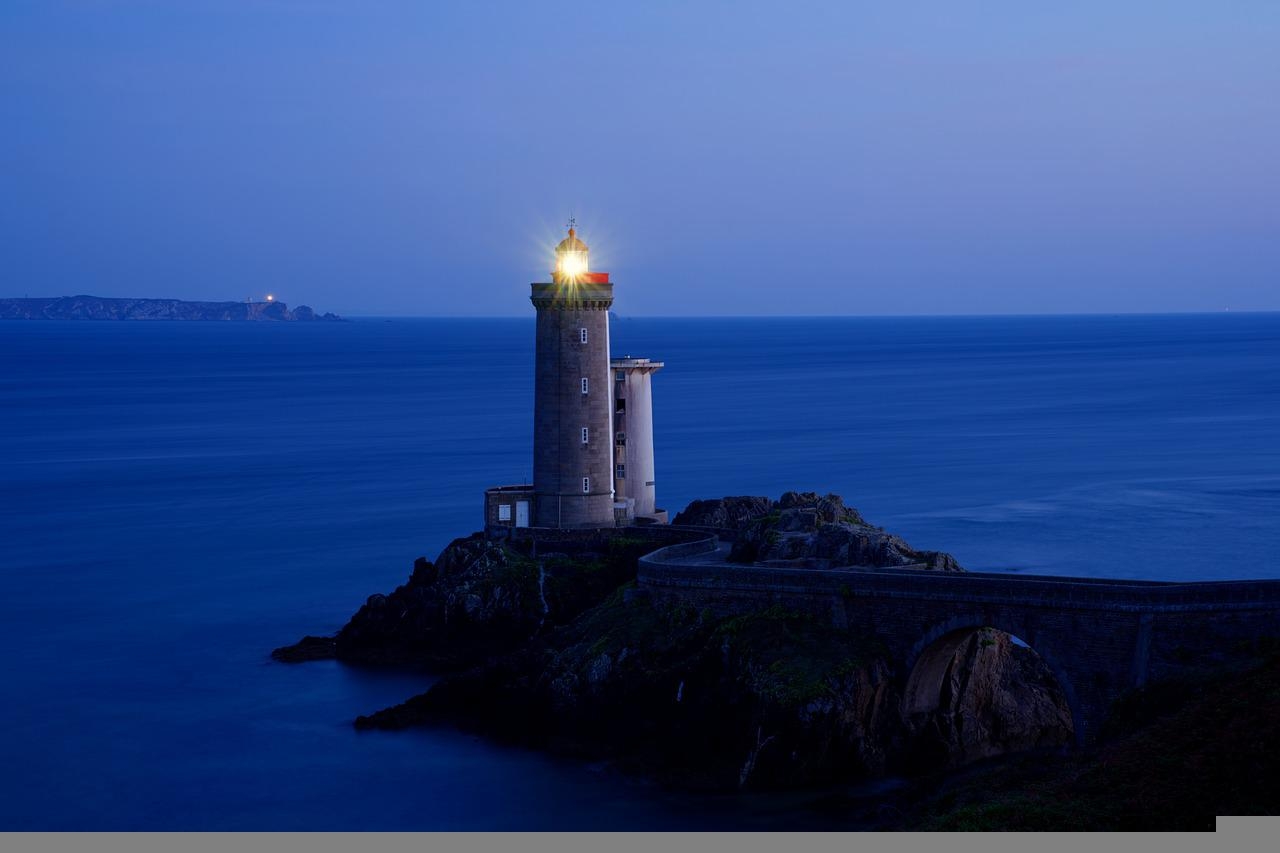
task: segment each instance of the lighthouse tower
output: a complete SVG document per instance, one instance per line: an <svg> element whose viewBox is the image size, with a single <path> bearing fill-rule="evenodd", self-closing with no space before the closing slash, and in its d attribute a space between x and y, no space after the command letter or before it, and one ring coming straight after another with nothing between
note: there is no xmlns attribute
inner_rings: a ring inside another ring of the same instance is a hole
<svg viewBox="0 0 1280 853"><path fill-rule="evenodd" d="M571 219L568 236L555 247L555 265L550 282L532 284L531 300L536 311L533 472L533 482L489 487L485 492L484 514L486 534L495 537L513 536L516 528L594 528L667 523L667 512L656 506L655 493L651 377L664 363L628 356L610 361L609 312L614 297L608 273L589 271L588 246L578 237Z"/></svg>
<svg viewBox="0 0 1280 853"><path fill-rule="evenodd" d="M587 245L577 237L572 221L566 238L555 247L555 269L550 283L532 283L531 300L537 313L536 328L533 488L533 527L585 528L614 526L614 432L612 428L613 387L610 381L609 312L614 293L607 273L589 271Z"/></svg>

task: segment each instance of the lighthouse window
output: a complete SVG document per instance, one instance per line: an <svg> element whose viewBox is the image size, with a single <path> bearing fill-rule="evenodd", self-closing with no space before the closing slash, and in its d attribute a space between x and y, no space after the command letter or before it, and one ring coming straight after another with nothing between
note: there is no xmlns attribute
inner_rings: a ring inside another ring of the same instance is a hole
<svg viewBox="0 0 1280 853"><path fill-rule="evenodd" d="M585 494L590 492L590 477L584 477L582 481L582 489Z"/></svg>
<svg viewBox="0 0 1280 853"><path fill-rule="evenodd" d="M498 521L511 521L511 504L500 504L498 507Z"/></svg>
<svg viewBox="0 0 1280 853"><path fill-rule="evenodd" d="M625 446L626 442L626 436L625 432L617 432L615 437L616 439L616 444L620 446Z"/></svg>
<svg viewBox="0 0 1280 853"><path fill-rule="evenodd" d="M589 379L585 377L581 379L581 393L586 396L589 392Z"/></svg>
<svg viewBox="0 0 1280 853"><path fill-rule="evenodd" d="M623 398L616 398L616 411L621 414L626 412L626 400Z"/></svg>
<svg viewBox="0 0 1280 853"><path fill-rule="evenodd" d="M626 479L625 464L620 464L616 466L616 477L619 479Z"/></svg>
<svg viewBox="0 0 1280 853"><path fill-rule="evenodd" d="M580 343L585 344L588 342L588 330L585 328L580 328Z"/></svg>
<svg viewBox="0 0 1280 853"><path fill-rule="evenodd" d="M583 444L589 444L589 427L582 427L581 432L581 439Z"/></svg>
<svg viewBox="0 0 1280 853"><path fill-rule="evenodd" d="M625 371L619 370L615 372L615 381L621 382L625 381L626 377Z"/></svg>

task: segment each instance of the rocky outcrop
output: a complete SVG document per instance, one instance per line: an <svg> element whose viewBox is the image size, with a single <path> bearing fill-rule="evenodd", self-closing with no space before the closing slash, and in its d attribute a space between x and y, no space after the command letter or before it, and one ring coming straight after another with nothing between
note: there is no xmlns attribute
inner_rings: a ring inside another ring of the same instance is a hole
<svg viewBox="0 0 1280 853"><path fill-rule="evenodd" d="M490 540L479 533L450 543L434 562L419 557L407 582L388 594L373 594L334 638L311 638L272 653L277 660L292 661L310 659L323 639L333 644L333 656L348 662L377 665L424 665L442 669L457 669L523 646L540 633L567 622L608 597L621 584L635 577L636 557L656 547L652 542L620 536L603 539L570 555L560 551L532 555L528 547Z"/></svg>
<svg viewBox="0 0 1280 853"><path fill-rule="evenodd" d="M985 757L1029 750L1059 747L1072 741L1072 715L1062 688L1039 656L1004 632L985 629L974 632L957 647L945 670L938 709L907 722L913 732L907 764L917 769L960 766Z"/></svg>
<svg viewBox="0 0 1280 853"><path fill-rule="evenodd" d="M771 511L772 503L768 497L746 496L731 496L723 498L706 500L694 500L683 510L677 514L671 524L678 525L723 528L737 530L743 527L754 519L766 515Z"/></svg>
<svg viewBox="0 0 1280 853"><path fill-rule="evenodd" d="M774 607L722 619L682 608L660 609L643 592L629 585L573 622L508 655L437 683L431 690L400 705L357 719L356 727L390 729L445 721L509 741L583 757L606 758L623 767L678 786L720 789L779 789L959 766L990 755L1063 745L1071 740L1070 714L1060 689L1039 657L999 632L979 631L954 653L938 710L912 719L903 718L900 685L884 649L874 637L853 637L809 615Z"/></svg>
<svg viewBox="0 0 1280 853"><path fill-rule="evenodd" d="M458 723L530 745L549 747L573 754L609 757L626 767L684 786L721 789L788 787L882 773L899 723L890 672L874 642L832 630L810 616L771 607L747 616L719 619L682 609L661 610L636 589L625 589L578 620L546 637L541 645L440 683L427 693L404 704L356 721L359 727L396 728L440 719Z"/></svg>
<svg viewBox="0 0 1280 853"><path fill-rule="evenodd" d="M293 321L338 320L338 316L331 313L319 315L311 308L304 305L292 310L283 302L206 302L169 299L113 298L81 295L68 297L0 299L0 319L111 320Z"/></svg>
<svg viewBox="0 0 1280 853"><path fill-rule="evenodd" d="M287 663L300 663L321 660L332 659L336 657L336 645L334 637L305 636L298 642L292 645L278 648L272 651L271 657L278 662Z"/></svg>
<svg viewBox="0 0 1280 853"><path fill-rule="evenodd" d="M924 565L943 570L960 570L947 555L912 550L904 541L868 524L837 496L792 492L777 500L747 497L695 502L677 517L699 530L627 531L538 532L497 541L478 533L450 544L433 563L419 558L408 581L391 593L372 595L335 638L310 638L274 653L277 660L296 661L332 655L354 663L423 665L454 673L405 703L356 719L360 728L387 728L441 722L572 755L608 758L619 766L684 787L774 789L855 780L907 768L926 769L960 764L988 754L1062 743L1070 736L1065 702L1034 654L999 635L980 635L950 651L939 709L908 719L902 713L903 671L876 636L856 636L818 614L792 611L762 597L759 606L722 615L651 595L634 583L637 558L662 544L705 537L706 526L735 534L735 552L761 561L798 560L835 565Z"/></svg>
<svg viewBox="0 0 1280 853"><path fill-rule="evenodd" d="M943 571L964 571L952 556L942 552L916 550L899 537L867 523L855 508L845 506L841 496L830 494L822 496L812 492L786 492L777 502L761 497L728 497L715 500L693 501L672 523L730 529L737 533L729 560L736 562L781 566L791 565L818 568L857 566L884 567L912 566Z"/></svg>
<svg viewBox="0 0 1280 853"><path fill-rule="evenodd" d="M1211 832L1222 823L1220 815L1275 815L1280 790L1280 658L1271 653L1246 666L1247 657L1226 668L1148 686L1129 696L1114 710L1107 740L1097 748L1062 756L1045 755L988 763L950 780L916 812L904 828L934 831L1082 831Z"/></svg>

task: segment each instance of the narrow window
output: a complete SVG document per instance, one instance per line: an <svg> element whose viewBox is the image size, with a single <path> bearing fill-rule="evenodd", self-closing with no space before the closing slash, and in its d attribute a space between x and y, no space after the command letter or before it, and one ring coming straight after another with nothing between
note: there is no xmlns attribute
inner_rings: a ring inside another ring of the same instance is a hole
<svg viewBox="0 0 1280 853"><path fill-rule="evenodd" d="M511 521L511 505L507 504L500 504L498 507L498 521Z"/></svg>
<svg viewBox="0 0 1280 853"><path fill-rule="evenodd" d="M581 393L586 396L589 392L589 379L584 376L581 380Z"/></svg>
<svg viewBox="0 0 1280 853"><path fill-rule="evenodd" d="M626 400L623 398L616 398L616 411L619 413L625 413L626 409Z"/></svg>
<svg viewBox="0 0 1280 853"><path fill-rule="evenodd" d="M582 481L582 489L585 494L590 492L590 477L584 477Z"/></svg>
<svg viewBox="0 0 1280 853"><path fill-rule="evenodd" d="M626 442L626 436L625 432L616 432L616 444L619 446L625 446Z"/></svg>
<svg viewBox="0 0 1280 853"><path fill-rule="evenodd" d="M625 470L625 464L618 464L616 467L616 475L617 479L625 479L626 475Z"/></svg>
<svg viewBox="0 0 1280 853"><path fill-rule="evenodd" d="M625 371L619 370L615 372L615 381L621 382L625 381L626 376Z"/></svg>
<svg viewBox="0 0 1280 853"><path fill-rule="evenodd" d="M581 439L583 444L589 444L589 427L582 427L581 432Z"/></svg>
<svg viewBox="0 0 1280 853"><path fill-rule="evenodd" d="M585 327L580 329L580 343L585 344L588 342L588 331Z"/></svg>

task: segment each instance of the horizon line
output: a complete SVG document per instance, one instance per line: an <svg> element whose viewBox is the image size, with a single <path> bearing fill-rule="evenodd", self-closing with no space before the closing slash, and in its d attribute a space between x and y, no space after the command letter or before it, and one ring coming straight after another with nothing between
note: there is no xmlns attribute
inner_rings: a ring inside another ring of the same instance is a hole
<svg viewBox="0 0 1280 853"><path fill-rule="evenodd" d="M688 314L682 315L660 314L623 314L609 310L618 319L862 319L908 319L1056 317L1149 316L1198 316L1280 314L1280 308L1269 309L1161 311L1093 311L950 313L919 313L905 314L883 313L849 314ZM343 319L456 319L460 320L533 319L535 314L342 314Z"/></svg>

